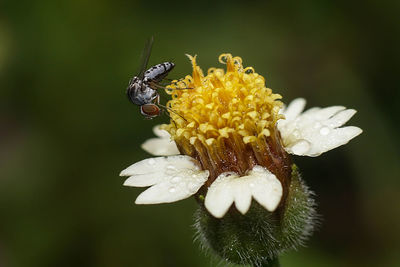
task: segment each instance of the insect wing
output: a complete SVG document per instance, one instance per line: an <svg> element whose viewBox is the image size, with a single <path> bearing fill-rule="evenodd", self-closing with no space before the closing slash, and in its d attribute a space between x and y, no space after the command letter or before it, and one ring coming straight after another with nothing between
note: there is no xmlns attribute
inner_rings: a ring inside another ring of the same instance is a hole
<svg viewBox="0 0 400 267"><path fill-rule="evenodd" d="M152 36L148 39L147 40L141 56L141 64L139 70L138 78L141 79L143 79L145 71L146 71L152 48L153 43L154 41L154 37Z"/></svg>

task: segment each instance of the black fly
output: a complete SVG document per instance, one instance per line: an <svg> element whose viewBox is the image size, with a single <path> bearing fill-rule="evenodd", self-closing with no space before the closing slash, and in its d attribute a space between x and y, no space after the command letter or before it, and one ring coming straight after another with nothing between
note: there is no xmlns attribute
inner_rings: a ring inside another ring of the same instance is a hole
<svg viewBox="0 0 400 267"><path fill-rule="evenodd" d="M141 113L145 118L150 119L160 115L161 111L159 106L167 108L159 104L159 99L160 97L157 88L165 88L158 83L167 77L169 72L174 68L175 64L171 62L166 62L158 64L146 70L150 55L154 39L152 36L147 41L144 48L141 61L140 72L137 76L133 77L130 81L127 90L127 95L131 102L139 106Z"/></svg>

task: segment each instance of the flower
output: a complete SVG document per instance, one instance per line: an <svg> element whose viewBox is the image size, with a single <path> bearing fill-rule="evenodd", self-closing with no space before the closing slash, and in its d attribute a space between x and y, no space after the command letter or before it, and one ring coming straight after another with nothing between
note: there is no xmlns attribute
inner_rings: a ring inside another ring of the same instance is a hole
<svg viewBox="0 0 400 267"><path fill-rule="evenodd" d="M146 159L136 163L121 172L121 176L129 176L124 185L138 187L150 187L136 198L136 204L150 204L174 202L194 195L199 205L195 218L196 235L202 246L218 254L222 259L235 263L256 266L276 266L280 254L301 245L312 233L317 219L313 194L304 183L297 167L292 161L289 154L314 157L348 142L363 131L355 126L342 127L357 111L340 106L321 108L312 108L303 112L306 103L304 99L295 99L286 108L280 100L281 96L265 86L265 79L251 67L243 68L241 58L223 53L219 58L220 62L227 65L226 70L211 67L205 76L196 62L196 57L188 56L193 66L193 73L178 81L173 81L166 91L173 97L167 104L171 120L171 124L153 127L157 137L147 141L141 146L148 152L159 157Z"/></svg>
<svg viewBox="0 0 400 267"><path fill-rule="evenodd" d="M242 214L247 214L253 199L268 211L273 212L283 203L288 194L293 167L288 154L313 157L345 144L362 132L360 128L352 126L341 127L355 114L355 110L339 106L323 108L312 108L302 113L306 102L303 98L294 99L286 109L279 100L281 96L265 86L265 79L255 72L252 67L242 68L242 58L233 57L229 54L222 54L218 60L227 65L227 70L210 68L206 76L197 65L195 57L188 56L193 64L193 74L171 84L168 91L172 98L167 105L170 110L171 124L153 128L158 138L153 138L143 143L142 148L154 155L163 156L143 160L132 165L121 172L120 176L130 176L123 185L137 187L151 187L140 194L136 200L136 204L153 204L174 202L194 195L203 202L206 209L216 218L223 218L234 203L237 210Z"/></svg>

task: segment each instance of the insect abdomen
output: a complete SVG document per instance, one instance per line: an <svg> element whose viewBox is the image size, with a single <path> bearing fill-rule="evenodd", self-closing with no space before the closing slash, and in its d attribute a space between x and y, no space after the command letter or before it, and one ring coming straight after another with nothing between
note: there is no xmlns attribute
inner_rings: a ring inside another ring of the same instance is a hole
<svg viewBox="0 0 400 267"><path fill-rule="evenodd" d="M165 78L170 71L174 68L175 64L171 62L165 62L156 65L147 70L144 74L144 78L145 78L154 82L159 82Z"/></svg>

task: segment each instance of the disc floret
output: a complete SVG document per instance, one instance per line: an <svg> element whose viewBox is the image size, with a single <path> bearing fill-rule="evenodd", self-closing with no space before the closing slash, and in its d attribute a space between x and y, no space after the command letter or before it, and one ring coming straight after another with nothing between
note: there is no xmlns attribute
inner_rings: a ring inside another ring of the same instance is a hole
<svg viewBox="0 0 400 267"><path fill-rule="evenodd" d="M207 183L207 187L222 173L231 171L243 175L257 164L266 167L277 176L280 181L284 184L284 172L289 170L289 160L281 145L279 133L276 128L276 122L283 117L278 111L282 108L281 95L272 93L272 90L266 87L264 77L255 72L252 67L243 68L241 57L234 57L230 54L222 54L219 58L220 63L226 64L226 70L219 68L210 68L205 76L196 62L196 57L188 56L192 63L193 73L178 81L173 82L169 87L168 93L172 95L172 99L167 104L171 111L171 124L164 126L176 143L181 153L195 158L201 162L203 168L210 171L210 177Z"/></svg>

